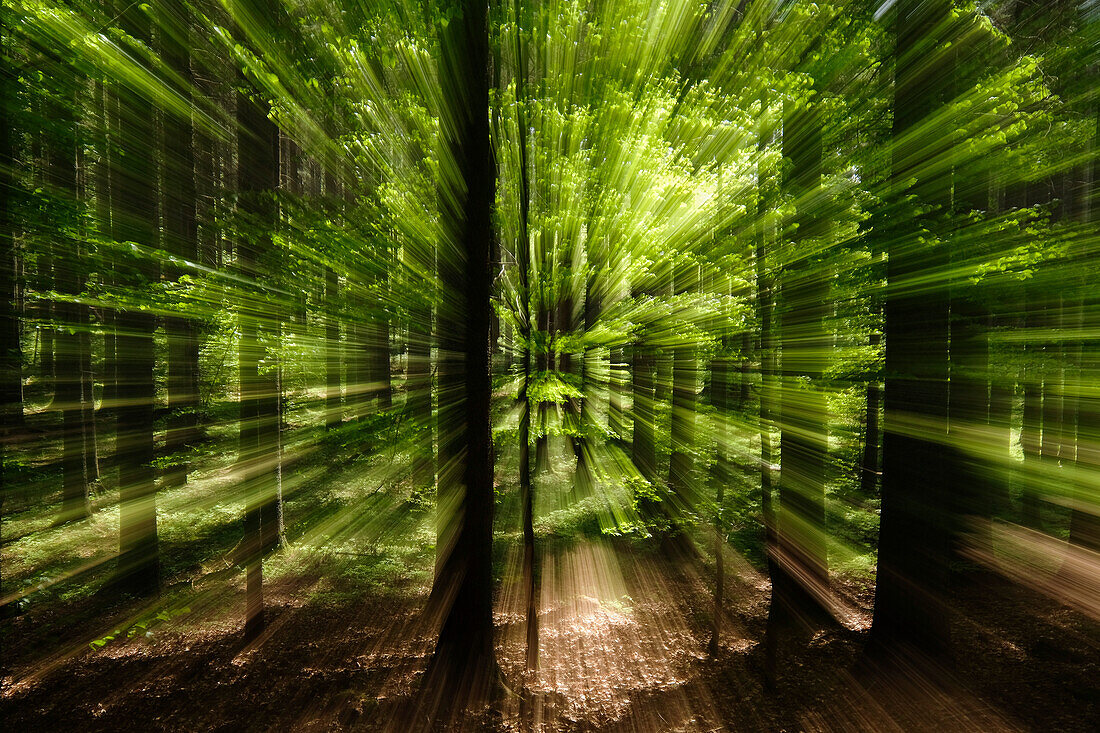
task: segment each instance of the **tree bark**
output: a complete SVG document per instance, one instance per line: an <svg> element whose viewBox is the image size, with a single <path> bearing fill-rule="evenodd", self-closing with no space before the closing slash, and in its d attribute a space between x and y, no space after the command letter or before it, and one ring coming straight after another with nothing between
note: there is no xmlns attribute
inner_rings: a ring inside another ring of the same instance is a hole
<svg viewBox="0 0 1100 733"><path fill-rule="evenodd" d="M791 163L791 173L785 185L797 204L791 248L779 279L782 362L780 441L781 467L775 549L772 567L772 594L765 639L769 657L776 661L781 643L793 635L803 637L832 620L824 600L828 584L826 549L824 492L827 452L827 405L820 384L832 343L824 324L829 287L829 268L804 253L820 251L831 231L821 194L822 158L822 117L815 99L799 105L789 100L784 109L783 154Z"/></svg>
<svg viewBox="0 0 1100 733"><path fill-rule="evenodd" d="M336 272L329 266L324 267L324 299L326 310L324 318L325 322L326 412L326 428L330 430L340 427L342 420L341 369L341 351L338 307L340 294L339 279Z"/></svg>
<svg viewBox="0 0 1100 733"><path fill-rule="evenodd" d="M941 139L938 130L921 128L921 123L944 104L943 80L952 78L954 53L943 48L950 22L950 3L945 0L900 0L896 12L897 44L894 101L892 183L900 189L912 178L915 184L897 194L910 193L933 212L920 216L895 216L901 223L889 240L885 313L886 365L885 370L883 468L878 576L872 634L872 650L916 649L929 658L945 657L950 642L943 592L946 587L950 534L940 455L946 440L948 397L948 298L945 285L916 288L914 280L942 270L948 262L944 244L920 240L935 232L935 219L950 209L950 175L928 173L929 162L950 154L950 141Z"/></svg>
<svg viewBox="0 0 1100 733"><path fill-rule="evenodd" d="M497 673L493 643L492 596L492 539L494 492L490 415L491 384L490 349L492 271L490 262L491 216L495 187L495 167L489 142L487 3L463 0L460 14L440 30L441 56L439 77L446 103L440 116L444 155L440 165L452 175L445 175L441 197L443 237L438 258L439 279L444 290L439 315L440 365L440 460L437 508L437 573L432 593L443 612L438 641L424 683L448 709L437 711L453 724L464 717L464 708L479 708L486 703Z"/></svg>
<svg viewBox="0 0 1100 733"><path fill-rule="evenodd" d="M277 372L270 368L260 370L268 355L264 343L268 334L278 336L278 322L272 318L265 296L272 245L271 236L278 217L274 196L279 184L279 131L262 106L243 91L237 97L238 199L238 216L249 233L237 241L238 264L248 292L243 295L239 310L240 438L239 458L246 499L244 558L246 581L245 639L254 639L265 627L264 615L262 558L277 540L278 503L276 494L278 461L276 456L280 398ZM273 9L262 0L259 7L270 17Z"/></svg>
<svg viewBox="0 0 1100 733"><path fill-rule="evenodd" d="M123 308L117 315L116 357L118 386L116 454L119 467L120 501L120 554L118 562L119 584L126 590L143 594L156 593L160 576L156 512L154 453L154 341L155 319L149 312ZM121 85L117 87L120 115L118 185L111 195L118 221L114 228L119 241L134 242L150 250L156 246L157 220L157 193L155 160L149 143L154 140L153 103L140 93ZM143 43L151 43L150 21L145 11L137 5L126 8L120 15L120 28ZM156 262L149 257L139 255L135 275L120 273L131 285L139 287L156 280L159 274Z"/></svg>
<svg viewBox="0 0 1100 733"><path fill-rule="evenodd" d="M66 233L78 230L77 193L77 121L75 115L75 99L68 95L63 95L49 106L51 120L61 123L62 128L47 140L47 188L55 200L54 221L57 233L53 243L54 286L62 298L52 306L56 325L54 340L54 386L53 407L62 413L62 451L63 497L59 523L82 519L90 514L85 466L84 423L80 339L88 324L80 319L87 314L75 300L83 288L78 242Z"/></svg>
<svg viewBox="0 0 1100 733"><path fill-rule="evenodd" d="M186 483L190 463L186 455L196 441L197 429L199 347L193 320L185 316L174 316L164 319L168 342L167 389L169 416L165 450L173 462L166 476L168 486ZM163 158L165 169L164 175L163 208L165 251L192 264L198 260L198 246L196 213L195 159L191 119L164 112ZM193 80L188 40L191 19L189 8L182 0L163 0L161 11L163 30L158 35L165 62L182 82L175 91L188 101ZM174 266L167 274L176 282L185 271L184 266Z"/></svg>

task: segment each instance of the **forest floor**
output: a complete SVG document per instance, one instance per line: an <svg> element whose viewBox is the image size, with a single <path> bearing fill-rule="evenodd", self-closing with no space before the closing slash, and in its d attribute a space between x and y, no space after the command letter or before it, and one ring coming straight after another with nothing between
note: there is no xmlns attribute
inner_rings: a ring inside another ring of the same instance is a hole
<svg viewBox="0 0 1100 733"><path fill-rule="evenodd" d="M718 656L709 656L713 577L705 564L674 559L624 539L558 543L545 551L541 584L540 671L523 680L524 628L515 554L506 557L497 605L498 659L508 689L529 691L523 717L541 730L705 731L718 730L975 730L1091 731L1100 728L1100 630L1095 622L1017 585L987 575L956 592L955 661L951 673L896 662L892 672L859 664L869 618L864 605L841 626L782 652L776 689L762 688L762 644L770 593L765 579L731 554L727 561L727 595ZM286 730L383 729L411 700L431 649L431 632L420 621L424 584L362 594L313 592L327 582L321 561L308 560L265 588L268 629L254 644L243 646L239 618L244 592L238 581L220 585L217 594L189 588L163 595L164 619L96 647L57 643L86 637L95 627L52 628L62 638L46 639L34 631L57 621L48 608L6 620L5 669L0 709L7 730ZM134 606L97 607L93 596L85 609L100 622L111 617L122 629L137 616ZM520 696L506 694L496 726L520 731ZM851 586L850 597L868 604L870 589ZM181 599L191 598L185 614L173 615ZM70 606L63 618L83 618Z"/></svg>
<svg viewBox="0 0 1100 733"><path fill-rule="evenodd" d="M3 578L18 613L0 620L0 717L6 730L390 730L410 712L436 634L422 614L431 581L434 537L430 514L401 473L412 449L397 441L383 450L359 442L358 435L387 434L388 426L368 423L335 435L336 447L304 442L287 446L287 454L299 456L283 488L288 545L264 562L267 631L248 646L242 641L243 575L233 561L244 507L232 455L212 455L196 465L187 484L158 490L158 518L164 585L158 598L129 600L104 591L118 538L117 488L97 491L90 519L54 528L57 505L44 502L4 515ZM710 655L716 564L706 551L687 557L665 552L653 541L585 535L573 540L542 539L539 672L524 675L525 631L518 532L514 529L497 543L497 654L505 690L492 721L501 730L584 731L1007 730L1100 731L1100 623L1043 595L1043 584L1029 586L988 573L971 572L952 592L954 661L950 670L934 669L905 658L877 667L863 662L874 589L865 576L834 576L843 624L780 650L774 690L762 685L770 588L766 577L725 544L726 588L718 653ZM517 527L518 506L501 509L498 526ZM372 458L348 462L342 450ZM43 456L32 468L41 473L51 457Z"/></svg>

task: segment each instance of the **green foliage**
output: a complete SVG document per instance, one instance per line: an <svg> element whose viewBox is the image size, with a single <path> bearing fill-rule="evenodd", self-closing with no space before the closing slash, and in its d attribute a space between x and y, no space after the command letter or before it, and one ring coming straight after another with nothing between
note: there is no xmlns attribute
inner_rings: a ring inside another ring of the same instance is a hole
<svg viewBox="0 0 1100 733"><path fill-rule="evenodd" d="M133 639L140 636L148 639L153 637L155 630L164 628L168 624L181 616L191 613L191 609L187 607L167 608L158 611L154 614L141 617L128 626L115 630L110 634L90 642L89 646L94 650L101 649L116 640Z"/></svg>

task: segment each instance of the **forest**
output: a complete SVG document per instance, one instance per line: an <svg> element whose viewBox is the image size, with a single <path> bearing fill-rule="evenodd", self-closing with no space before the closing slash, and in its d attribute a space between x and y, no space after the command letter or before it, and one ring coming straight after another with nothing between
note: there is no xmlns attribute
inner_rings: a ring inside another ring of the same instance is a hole
<svg viewBox="0 0 1100 733"><path fill-rule="evenodd" d="M346 730L441 731L1100 731L1100 3L1096 0L1 0L0 18L0 718L6 731Z"/></svg>

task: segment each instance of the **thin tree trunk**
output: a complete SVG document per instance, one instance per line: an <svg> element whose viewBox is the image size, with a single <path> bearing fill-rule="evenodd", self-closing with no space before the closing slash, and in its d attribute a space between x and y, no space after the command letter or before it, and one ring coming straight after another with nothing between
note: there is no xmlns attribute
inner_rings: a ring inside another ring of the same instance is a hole
<svg viewBox="0 0 1100 733"><path fill-rule="evenodd" d="M326 428L330 430L340 427L342 421L341 366L341 353L339 319L337 313L340 294L339 279L335 270L328 266L324 267L324 301L327 310L324 317L325 325L326 407Z"/></svg>
<svg viewBox="0 0 1100 733"><path fill-rule="evenodd" d="M665 511L672 525L672 530L679 538L676 544L680 550L686 550L688 540L679 526L679 516L695 504L694 456L692 452L695 439L695 423L697 411L698 367L694 345L680 344L673 349L672 361L669 484L670 499L674 502L674 506L665 505ZM680 294L691 292L698 287L697 267L691 265L687 271L679 273L675 279L675 289Z"/></svg>
<svg viewBox="0 0 1100 733"><path fill-rule="evenodd" d="M168 363L167 386L169 417L165 450L172 459L172 466L166 475L168 486L186 483L190 463L185 456L196 441L198 400L197 383L199 351L193 321L183 315L164 319L168 342ZM165 112L163 143L164 176L163 209L165 249L186 262L195 262L199 259L196 215L195 159L192 122L189 118ZM189 101L193 79L188 43L190 20L189 7L181 0L165 0L161 15L164 31L158 34L164 60L182 82L176 92ZM184 272L183 268L175 267L168 276L177 281Z"/></svg>
<svg viewBox="0 0 1100 733"><path fill-rule="evenodd" d="M880 456L880 441L881 437L880 414L882 403L882 392L881 383L874 376L866 388L866 403L864 425L864 444L860 464L860 496L870 497L875 495L881 471ZM876 331L871 333L869 346L876 351L881 341L881 334Z"/></svg>
<svg viewBox="0 0 1100 733"><path fill-rule="evenodd" d="M91 333L86 329L79 333L79 342L81 373L81 392L83 448L85 477L88 484L98 481L100 476L98 458L98 434L96 416L94 405L94 378L91 355ZM80 323L89 323L89 314L87 305L80 305Z"/></svg>
<svg viewBox="0 0 1100 733"><path fill-rule="evenodd" d="M80 339L88 324L80 321L85 312L75 301L83 287L77 241L68 237L65 232L77 231L77 121L71 107L75 100L62 98L50 106L52 120L62 123L63 129L55 133L48 142L47 179L50 194L55 198L57 210L54 216L58 234L53 243L54 284L62 299L52 307L58 326L53 342L55 352L53 408L62 413L62 453L63 497L59 523L82 519L89 515L87 477L85 472L84 433Z"/></svg>
<svg viewBox="0 0 1100 733"><path fill-rule="evenodd" d="M526 614L526 635L525 668L529 674L539 669L539 624L538 617L539 565L533 523L533 511L534 499L531 480L530 451L530 400L528 390L531 375L530 242L528 225L530 200L527 153L527 129L525 99L526 89L526 63L522 39L517 33L515 51L520 75L515 84L519 136L520 170L520 233L516 248L516 265L519 272L522 303L520 318L521 360L522 378L518 400L521 412L519 426L519 479L522 505L523 558L523 574ZM514 0L515 24L520 25L520 0Z"/></svg>
<svg viewBox="0 0 1100 733"><path fill-rule="evenodd" d="M116 357L118 386L116 453L119 466L120 502L120 556L118 562L119 584L124 589L144 594L157 592L160 572L156 513L154 454L154 317L146 312L127 309L117 313ZM156 167L149 141L154 140L153 105L147 98L127 87L119 86L120 132L117 198L112 194L118 223L114 228L120 241L135 242L150 249L156 247L157 213ZM121 28L136 39L149 44L151 35L148 14L139 6L130 6L120 14ZM149 259L141 259L135 285L154 282L159 275L156 263Z"/></svg>
<svg viewBox="0 0 1100 733"><path fill-rule="evenodd" d="M1042 380L1040 368L1037 362L1037 350L1034 344L1026 344L1025 349L1028 359L1024 373L1023 396L1023 412L1020 439L1024 460L1024 469L1022 473L1022 523L1026 526L1039 530L1042 526L1040 497L1036 488L1037 480L1033 474L1037 469L1041 456L1042 400ZM1025 329L1030 330L1033 326L1033 322L1025 323Z"/></svg>
<svg viewBox="0 0 1100 733"><path fill-rule="evenodd" d="M260 365L266 361L265 335L279 326L262 306L242 299L239 314L240 442L239 459L241 463L246 501L244 550L243 554L246 577L245 639L254 639L265 627L264 615L262 558L277 536L270 525L277 520L276 486L278 462L270 460L275 449L278 434L279 388L277 377L270 369L261 373ZM279 185L279 131L265 111L243 91L237 96L238 214L247 224L252 236L241 237L237 243L237 259L242 276L261 289L266 285L268 260L272 245L271 236L278 216L273 197Z"/></svg>
<svg viewBox="0 0 1100 733"><path fill-rule="evenodd" d="M10 205L15 157L15 137L10 113L15 89L15 77L9 64L0 64L0 99L5 100L0 106L0 522L4 515L5 504L12 488L6 469L16 439L23 430L21 329L18 310L17 255L15 244L15 219L12 215ZM5 24L0 29L0 56L9 59L11 35ZM0 575L0 598L4 598L3 579ZM3 611L6 616L10 607L4 607Z"/></svg>

